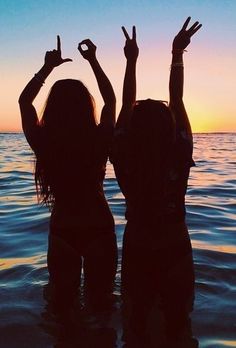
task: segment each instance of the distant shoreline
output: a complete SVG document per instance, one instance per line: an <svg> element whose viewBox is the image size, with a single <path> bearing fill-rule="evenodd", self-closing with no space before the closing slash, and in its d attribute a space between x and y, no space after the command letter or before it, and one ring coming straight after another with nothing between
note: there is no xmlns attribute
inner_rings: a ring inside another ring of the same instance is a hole
<svg viewBox="0 0 236 348"><path fill-rule="evenodd" d="M211 135L224 134L236 134L236 131L228 131L216 132L212 131L214 132L193 132L193 135L198 135L203 134L207 135L207 134ZM23 134L23 132L21 131L7 131L1 132L0 130L0 134Z"/></svg>

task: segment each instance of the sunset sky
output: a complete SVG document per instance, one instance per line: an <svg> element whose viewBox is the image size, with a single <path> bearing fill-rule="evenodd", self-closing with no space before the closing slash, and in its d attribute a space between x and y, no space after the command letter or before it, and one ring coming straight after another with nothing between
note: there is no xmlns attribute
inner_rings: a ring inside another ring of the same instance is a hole
<svg viewBox="0 0 236 348"><path fill-rule="evenodd" d="M123 52L124 38L120 28L123 24L130 33L132 25L136 25L138 42L140 53L137 68L137 99L150 98L168 100L168 82L172 40L188 16L192 16L192 22L198 20L204 25L194 37L184 56L185 68L185 81L184 100L194 132L236 131L236 0L126 0L53 0L0 0L0 80L1 91L0 106L0 131L20 131L21 127L19 110L17 101L20 93L31 77L39 70L43 63L45 52L56 47L56 35L60 33L62 44L62 56L72 58L74 62L65 64L55 69L42 88L35 102L36 109L40 113L47 95L54 81L63 78L79 78L85 83L96 99L98 116L102 105L95 79L87 62L82 58L77 50L77 43L86 38L90 38L97 46L97 57L112 83L117 97L117 114L120 108L125 61Z"/></svg>

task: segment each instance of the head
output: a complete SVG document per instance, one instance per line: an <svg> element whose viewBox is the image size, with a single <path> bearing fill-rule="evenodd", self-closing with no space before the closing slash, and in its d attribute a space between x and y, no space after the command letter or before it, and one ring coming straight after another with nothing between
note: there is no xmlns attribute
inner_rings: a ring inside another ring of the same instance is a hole
<svg viewBox="0 0 236 348"><path fill-rule="evenodd" d="M86 87L81 81L72 79L67 79L63 80L59 80L53 85L46 101L41 121L41 125L48 131L50 135L54 134L54 135L63 133L64 139L68 132L68 137L71 137L71 133L81 131L83 132L86 129L94 128L96 124L94 101L93 98Z"/></svg>
<svg viewBox="0 0 236 348"><path fill-rule="evenodd" d="M165 148L172 144L174 140L175 128L175 124L173 116L168 106L162 101L149 99L145 100L137 101L133 111L131 122L131 136L134 138L137 145L145 149L147 152L152 150L152 147L155 151L160 150L165 150Z"/></svg>
<svg viewBox="0 0 236 348"><path fill-rule="evenodd" d="M175 124L173 116L168 106L164 102L149 99L145 100L137 101L133 111L130 126L130 137L129 135L130 143L130 165L136 173L149 172L148 167L155 177L154 171L161 175L161 171L165 169L165 164L169 157L170 152L173 147L175 136Z"/></svg>

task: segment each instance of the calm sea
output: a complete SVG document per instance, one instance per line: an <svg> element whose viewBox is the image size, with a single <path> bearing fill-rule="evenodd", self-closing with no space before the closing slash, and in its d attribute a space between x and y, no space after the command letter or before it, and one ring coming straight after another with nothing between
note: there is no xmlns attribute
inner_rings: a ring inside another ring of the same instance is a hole
<svg viewBox="0 0 236 348"><path fill-rule="evenodd" d="M43 289L48 279L46 264L46 259L48 224L49 215L47 209L38 205L36 199L33 175L34 159L31 151L22 134L0 134L0 297L0 348L22 348L83 347L72 343L60 342L58 333L59 329L47 316L46 303L43 297ZM187 219L193 247L196 273L196 293L195 310L192 316L194 335L199 338L201 348L207 348L236 347L236 134L194 134L194 158L197 166L192 168L186 200L187 206ZM105 183L105 192L116 221L116 229L120 249L125 221L124 216L124 200L117 185L111 165L108 165ZM119 289L119 270L116 282Z"/></svg>

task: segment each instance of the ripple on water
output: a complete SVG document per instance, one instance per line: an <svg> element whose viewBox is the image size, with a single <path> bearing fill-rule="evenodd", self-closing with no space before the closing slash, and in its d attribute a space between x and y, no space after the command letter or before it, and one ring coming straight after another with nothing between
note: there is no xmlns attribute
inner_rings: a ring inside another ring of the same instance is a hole
<svg viewBox="0 0 236 348"><path fill-rule="evenodd" d="M236 347L236 284L235 280L236 258L236 225L235 221L236 201L236 178L235 174L236 156L236 147L235 134L195 134L194 139L194 158L196 165L191 171L188 193L186 197L187 219L190 234L193 246L196 280L196 292L195 309L193 313L193 326L194 334L200 339L200 348ZM0 207L0 248L1 252L0 269L0 310L1 314L0 331L0 347L9 348L29 347L40 348L51 348L58 338L58 332L62 328L55 330L53 321L48 321L45 307L46 303L43 299L43 286L49 281L46 266L47 235L49 214L46 208L39 206L36 199L33 174L34 166L34 157L22 134L0 134L0 188L1 192ZM120 279L120 266L122 239L125 223L124 215L125 209L125 202L116 182L112 166L108 163L104 187L106 196L116 222L116 228L119 250L119 262L116 285L116 291L119 291Z"/></svg>

